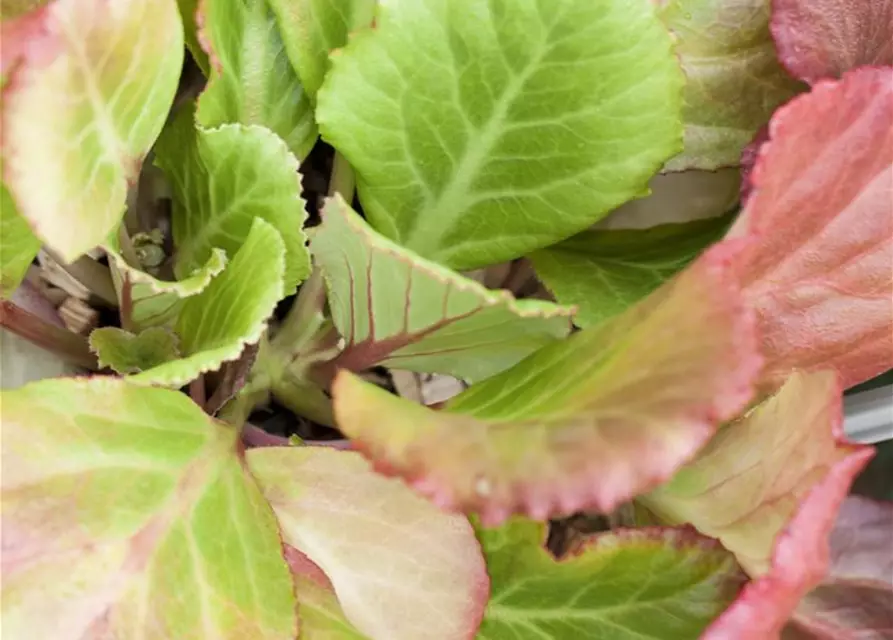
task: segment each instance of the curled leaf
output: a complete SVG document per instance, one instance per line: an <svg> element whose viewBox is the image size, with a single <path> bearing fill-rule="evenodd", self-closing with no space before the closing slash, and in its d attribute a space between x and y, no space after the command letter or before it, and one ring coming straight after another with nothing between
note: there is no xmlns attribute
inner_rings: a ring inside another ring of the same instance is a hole
<svg viewBox="0 0 893 640"><path fill-rule="evenodd" d="M216 640L292 640L296 635L295 601L288 569L284 561L274 515L237 455L238 431L209 418L183 394L163 389L141 388L111 376L88 379L42 381L2 395L3 476L0 491L3 512L2 609L4 636L16 638L206 638Z"/></svg>
<svg viewBox="0 0 893 640"><path fill-rule="evenodd" d="M451 640L471 638L478 625L487 599L488 583L484 563L472 529L465 517L442 513L398 481L375 474L360 454L317 447L267 447L248 450L246 461L279 519L284 541L307 555L330 579L346 618L361 632L373 640L417 640L424 637Z"/></svg>
<svg viewBox="0 0 893 640"><path fill-rule="evenodd" d="M199 37L211 61L209 82L199 99L196 117L201 126L212 127L227 123L264 126L279 136L298 159L303 159L309 152L317 137L310 100L289 61L276 20L267 0L203 0L199 8L201 25Z"/></svg>
<svg viewBox="0 0 893 640"><path fill-rule="evenodd" d="M778 111L769 125L768 140L761 146L749 178L752 190L732 234L746 230L760 234L763 240L741 258L740 275L745 294L757 311L767 365L764 377L771 385L781 383L791 370L834 368L839 372L846 388L893 368L893 204L893 74L889 69L867 68L847 73L841 81L823 81Z"/></svg>
<svg viewBox="0 0 893 640"><path fill-rule="evenodd" d="M527 513L538 519L585 509L607 510L666 479L712 436L717 423L733 418L749 399L759 364L751 317L736 288L730 262L743 245L736 242L717 245L679 276L624 313L541 349L515 366L472 387L447 403L443 411L434 411L399 398L342 370L332 386L338 427L385 472L399 474L443 506L479 512L486 523L498 523L514 512Z"/></svg>
<svg viewBox="0 0 893 640"><path fill-rule="evenodd" d="M722 428L693 461L682 468L669 483L639 499L653 513L673 524L690 523L706 535L719 539L751 575L763 575L769 571L774 539L792 518L806 496L838 467L851 467L858 461L864 463L871 450L861 445L841 443L841 395L837 380L832 372L793 374L778 393L755 408L742 418Z"/></svg>
<svg viewBox="0 0 893 640"><path fill-rule="evenodd" d="M175 387L182 386L205 372L217 370L223 363L238 358L246 346L257 343L266 329L267 321L284 294L282 284L285 266L285 247L276 230L261 218L256 218L244 243L222 274L213 279L203 292L184 301L174 326L181 341L182 358L164 363L132 376L129 380L142 384L155 384Z"/></svg>
<svg viewBox="0 0 893 640"><path fill-rule="evenodd" d="M329 294L329 304L335 324L347 344L331 366L357 371L378 365L399 369L447 374L468 380L479 380L509 367L543 346L566 336L570 332L573 309L535 300L517 300L507 291L491 291L473 281L397 245L378 234L337 195L325 206L322 225L315 231L311 247L316 264L323 270Z"/></svg>
<svg viewBox="0 0 893 640"><path fill-rule="evenodd" d="M21 212L39 237L68 262L103 242L123 215L127 185L137 174L143 160L162 128L176 90L183 59L183 29L175 0L56 0L27 16L29 28L15 31L9 43L4 32L4 48L10 47L17 55L2 93L3 164L4 180Z"/></svg>

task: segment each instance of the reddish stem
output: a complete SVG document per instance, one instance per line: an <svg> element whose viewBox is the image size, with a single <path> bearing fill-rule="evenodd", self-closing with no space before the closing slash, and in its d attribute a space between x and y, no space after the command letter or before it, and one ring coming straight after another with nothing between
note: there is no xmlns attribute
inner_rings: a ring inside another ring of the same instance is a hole
<svg viewBox="0 0 893 640"><path fill-rule="evenodd" d="M89 344L86 338L50 323L38 316L17 306L12 301L4 300L0 304L0 325L32 343L58 355L72 364L95 371L99 368L95 355L90 351Z"/></svg>

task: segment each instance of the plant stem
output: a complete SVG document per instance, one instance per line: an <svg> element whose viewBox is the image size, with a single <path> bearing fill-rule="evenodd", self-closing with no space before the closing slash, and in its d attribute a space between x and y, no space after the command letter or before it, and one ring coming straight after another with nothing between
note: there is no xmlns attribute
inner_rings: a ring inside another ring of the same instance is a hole
<svg viewBox="0 0 893 640"><path fill-rule="evenodd" d="M353 201L355 186L355 175L353 170L349 163L340 152L336 152L334 157L332 175L331 173L328 196L330 197L336 194L340 194L349 206Z"/></svg>
<svg viewBox="0 0 893 640"><path fill-rule="evenodd" d="M126 262L132 267L137 268L141 267L140 263L132 242L124 225L120 224L118 231L118 237L120 252Z"/></svg>
<svg viewBox="0 0 893 640"><path fill-rule="evenodd" d="M245 445L249 447L289 446L291 446L289 439L285 437L271 434L256 426L249 423L245 423L242 430L242 440Z"/></svg>
<svg viewBox="0 0 893 640"><path fill-rule="evenodd" d="M192 400L200 407L204 410L207 400L204 376L201 375L189 383L189 394Z"/></svg>
<svg viewBox="0 0 893 640"><path fill-rule="evenodd" d="M94 371L99 369L97 359L90 349L86 338L54 325L34 314L19 307L12 302L4 299L0 304L0 325L27 340L49 351L58 355L68 362L77 366Z"/></svg>
<svg viewBox="0 0 893 640"><path fill-rule="evenodd" d="M126 331L132 331L132 322L133 300L132 296L133 288L129 273L125 272L121 289L121 301L119 311L119 316L121 328Z"/></svg>

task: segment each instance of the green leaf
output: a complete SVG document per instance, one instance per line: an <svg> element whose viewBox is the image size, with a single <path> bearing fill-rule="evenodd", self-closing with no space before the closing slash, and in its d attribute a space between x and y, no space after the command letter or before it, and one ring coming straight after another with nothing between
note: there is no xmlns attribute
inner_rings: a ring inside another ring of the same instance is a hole
<svg viewBox="0 0 893 640"><path fill-rule="evenodd" d="M769 28L770 0L671 0L658 3L661 19L677 39L676 51L686 75L682 112L685 129L684 152L667 162L666 171L681 171L694 168L707 169L738 165L742 150L769 119L775 109L805 87L785 72L780 64Z"/></svg>
<svg viewBox="0 0 893 640"><path fill-rule="evenodd" d="M181 309L183 300L201 293L216 276L225 268L227 261L225 252L220 249L213 249L206 263L199 269L184 279L176 281L162 281L139 269L130 266L116 250L117 242L112 242L106 247L113 280L120 302L124 304L124 293L125 281L129 281L131 288L131 302L130 323L133 328L139 329L172 323Z"/></svg>
<svg viewBox="0 0 893 640"><path fill-rule="evenodd" d="M649 0L606 1L566 0L546 4L532 0L395 0L379 6L375 28L356 34L343 51L333 57L333 66L318 96L317 118L321 133L356 169L359 195L368 219L377 231L425 257L459 270L509 260L579 232L622 203L647 193L646 182L661 164L681 149L679 111L682 76L671 50L671 41Z"/></svg>
<svg viewBox="0 0 893 640"><path fill-rule="evenodd" d="M20 216L6 186L0 183L0 296L6 298L12 295L22 281L28 269L41 247L40 241L34 236L25 219Z"/></svg>
<svg viewBox="0 0 893 640"><path fill-rule="evenodd" d="M487 596L487 572L472 528L464 516L442 512L398 481L378 475L358 453L321 447L267 447L248 450L246 457L248 466L279 519L283 541L303 553L329 577L346 617L357 629L374 640L418 640L422 638L452 639L470 638L480 622Z"/></svg>
<svg viewBox="0 0 893 640"><path fill-rule="evenodd" d="M97 355L100 367L109 367L118 373L124 375L146 370L179 357L178 337L165 328L153 327L136 334L113 327L105 327L94 330L89 337L91 350Z"/></svg>
<svg viewBox="0 0 893 640"><path fill-rule="evenodd" d="M491 598L476 640L514 640L520 638L536 638L540 640L577 640L583 638L609 638L613 640L665 639L672 640L695 638L733 601L744 579L733 558L717 543L687 530L653 528L600 534L565 559L556 562L543 547L546 526L515 518L500 529L478 531L491 579Z"/></svg>
<svg viewBox="0 0 893 640"><path fill-rule="evenodd" d="M681 224L668 224L641 230L588 230L560 243L533 253L530 257L539 276L560 302L579 306L574 323L582 327L593 326L621 312L647 295L684 268L708 246L721 239L732 220L731 215Z"/></svg>
<svg viewBox="0 0 893 640"><path fill-rule="evenodd" d="M209 77L211 66L207 55L203 49L198 37L198 26L196 20L199 3L199 0L177 0L184 29L184 38L185 44L193 58L205 77Z"/></svg>
<svg viewBox="0 0 893 640"><path fill-rule="evenodd" d="M2 496L4 537L2 598L3 634L12 638L174 638L290 640L296 636L295 599L273 512L238 458L238 431L211 419L181 393L162 389L140 388L113 377L41 381L18 390L2 392L3 420Z"/></svg>
<svg viewBox="0 0 893 640"><path fill-rule="evenodd" d="M8 83L3 88L2 101L4 180L20 210L40 238L68 262L103 242L122 216L128 184L137 176L143 159L161 130L174 97L183 60L183 30L175 0L119 0L112 6L105 0L55 0L3 45L20 54Z"/></svg>
<svg viewBox="0 0 893 640"><path fill-rule="evenodd" d="M227 123L257 124L268 128L286 142L290 151L299 159L303 159L315 143L317 132L309 99L289 61L276 20L266 0L205 0L202 5L200 37L211 61L211 69L208 86L199 98L197 120L203 126L212 127Z"/></svg>
<svg viewBox="0 0 893 640"><path fill-rule="evenodd" d="M42 5L46 4L47 0L0 0L0 17L5 20L9 20L18 17L35 9Z"/></svg>
<svg viewBox="0 0 893 640"><path fill-rule="evenodd" d="M350 32L372 23L377 0L267 0L277 17L289 57L308 95L314 99L330 67L329 53L346 45Z"/></svg>
<svg viewBox="0 0 893 640"><path fill-rule="evenodd" d="M227 124L214 129L196 128L190 109L184 109L165 130L156 145L157 163L172 182L174 194L173 233L177 252L174 268L178 277L183 278L202 266L217 246L232 255L239 250L256 218L262 218L275 227L285 244L286 254L285 295L291 294L310 271L310 259L302 226L306 218L297 161L280 138L265 128L253 125Z"/></svg>
<svg viewBox="0 0 893 640"><path fill-rule="evenodd" d="M160 384L177 387L186 384L202 373L218 369L222 363L236 359L247 345L257 343L266 329L268 319L284 295L282 285L285 249L281 239L275 229L260 218L256 218L243 245L223 273L211 281L203 292L184 301L174 327L181 340L182 359L165 363L128 378L142 384Z"/></svg>
<svg viewBox="0 0 893 640"><path fill-rule="evenodd" d="M537 519L584 510L606 511L666 479L711 437L717 424L735 416L749 400L760 365L752 316L737 288L731 262L746 244L723 242L709 251L681 275L619 316L541 349L512 368L470 388L447 403L443 411L435 411L390 394L342 370L332 386L338 427L376 462L377 468L401 475L441 505L480 513L486 523L498 523L514 512L528 513Z"/></svg>
<svg viewBox="0 0 893 640"><path fill-rule="evenodd" d="M398 369L449 374L466 380L479 380L510 367L534 351L568 335L573 310L537 300L517 300L507 291L491 291L471 280L402 248L378 234L338 196L328 201L323 212L323 223L314 233L311 248L315 262L323 271L329 293L329 303L335 325L347 343L332 367L360 371L378 364Z"/></svg>

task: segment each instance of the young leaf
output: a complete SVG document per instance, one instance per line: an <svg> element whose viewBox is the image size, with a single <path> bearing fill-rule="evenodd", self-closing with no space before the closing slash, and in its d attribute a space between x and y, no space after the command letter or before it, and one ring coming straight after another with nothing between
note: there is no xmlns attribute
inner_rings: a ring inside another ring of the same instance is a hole
<svg viewBox="0 0 893 640"><path fill-rule="evenodd" d="M3 418L2 483L4 551L2 555L2 611L4 636L46 638L182 638L290 640L296 635L295 601L287 565L283 559L275 517L237 455L238 431L209 418L183 394L167 390L136 387L114 377L93 378L44 381L2 393Z"/></svg>
<svg viewBox="0 0 893 640"><path fill-rule="evenodd" d="M377 2L373 0L267 0L276 15L288 55L308 95L314 99L330 66L329 53L346 45L350 32L371 24Z"/></svg>
<svg viewBox="0 0 893 640"><path fill-rule="evenodd" d="M10 195L5 185L0 182L0 297L9 298L22 281L28 269L40 249L41 244L31 231L26 220L20 216Z"/></svg>
<svg viewBox="0 0 893 640"><path fill-rule="evenodd" d="M803 498L789 522L779 532L774 542L769 572L746 585L738 598L711 626L700 640L776 640L803 596L823 579L828 569L829 552L828 535L834 525L835 515L843 502L854 477L871 456L870 448L863 448L830 468L829 472Z"/></svg>
<svg viewBox="0 0 893 640"><path fill-rule="evenodd" d="M181 309L183 300L202 293L214 277L223 271L227 262L226 253L220 249L213 249L206 263L199 269L184 279L176 281L162 281L139 269L130 266L116 250L117 243L110 243L106 249L109 258L112 277L121 305L125 304L124 295L125 283L130 282L130 323L133 328L139 329L172 323Z"/></svg>
<svg viewBox="0 0 893 640"><path fill-rule="evenodd" d="M479 624L487 598L488 581L484 565L472 528L463 516L443 513L399 482L374 473L359 454L319 447L268 447L248 450L247 463L277 515L285 543L299 549L323 570L331 581L348 621L373 640L415 640L426 637L449 640L470 638Z"/></svg>
<svg viewBox="0 0 893 640"><path fill-rule="evenodd" d="M850 0L773 0L771 28L783 65L795 76L811 84L822 78L840 77L844 72L863 66L893 64L893 0L854 1Z"/></svg>
<svg viewBox="0 0 893 640"><path fill-rule="evenodd" d="M166 329L158 327L149 328L139 334L135 334L113 327L103 327L90 332L90 348L98 356L99 367L109 367L121 375L135 373L149 369L179 357L178 337Z"/></svg>
<svg viewBox="0 0 893 640"><path fill-rule="evenodd" d="M750 398L753 383L760 366L752 320L736 289L729 262L741 245L719 244L684 273L623 314L538 351L510 369L476 385L448 402L444 411L434 411L399 398L342 370L333 385L336 418L340 429L385 472L398 473L441 505L479 512L487 523L498 523L513 512L525 512L537 519L588 509L607 510L666 479L713 435L715 425L736 415Z"/></svg>
<svg viewBox="0 0 893 640"><path fill-rule="evenodd" d="M191 110L187 108L165 129L156 146L157 162L172 182L174 191L173 234L177 249L175 272L180 279L202 266L216 247L223 248L230 256L237 252L248 234L254 219L262 218L275 227L285 244L286 252L285 295L293 293L299 283L310 273L310 260L302 227L306 218L298 170L298 162L281 139L265 128L253 125L226 124L212 130L195 127Z"/></svg>
<svg viewBox="0 0 893 640"><path fill-rule="evenodd" d="M766 379L772 383L782 382L790 370L833 368L839 372L846 388L893 368L893 216L890 211L893 180L893 74L889 69L867 68L848 73L839 81L823 81L778 111L769 125L769 141L762 145L749 178L752 188L744 209L732 232L754 231L763 237L743 258L740 268L742 285L758 314L767 362Z"/></svg>
<svg viewBox="0 0 893 640"><path fill-rule="evenodd" d="M21 212L39 237L68 262L103 242L123 214L128 181L135 178L143 159L162 128L176 90L183 59L183 30L175 0L55 0L35 14L29 29L17 32L24 41L7 43L20 55L2 92L3 163L4 180Z"/></svg>
<svg viewBox="0 0 893 640"><path fill-rule="evenodd" d="M744 579L732 556L715 542L688 530L660 529L623 530L594 537L566 558L556 562L544 548L544 525L516 519L498 529L479 532L492 582L490 601L477 640L510 640L518 638L535 638L543 640L565 640L580 638L632 639L637 638L667 639L696 638L735 597Z"/></svg>
<svg viewBox="0 0 893 640"><path fill-rule="evenodd" d="M244 243L223 273L211 281L203 292L184 301L175 325L176 331L180 338L183 358L165 363L128 378L142 384L158 384L179 387L196 378L202 373L218 369L222 363L238 358L245 346L258 342L266 328L266 322L284 295L282 283L285 266L285 247L276 230L261 218L256 218Z"/></svg>
<svg viewBox="0 0 893 640"><path fill-rule="evenodd" d="M836 378L832 372L810 373L794 373L776 395L761 404L744 417L720 430L694 460L679 471L669 483L640 498L644 506L670 524L690 523L704 534L718 539L737 556L739 563L752 575L763 575L769 570L773 541L791 518L806 494L836 468L864 464L870 448L841 443L841 394Z"/></svg>
<svg viewBox="0 0 893 640"><path fill-rule="evenodd" d="M298 613L300 632L298 640L368 640L368 637L360 633L346 618L329 579L322 570L305 555L296 549L285 544L285 556L291 569L298 601Z"/></svg>
<svg viewBox="0 0 893 640"><path fill-rule="evenodd" d="M286 142L290 151L300 160L309 153L317 137L311 104L287 56L276 20L266 0L204 0L200 8L202 26L198 35L211 60L211 72L208 86L198 100L197 121L203 126L212 127L227 123L255 124L265 126Z"/></svg>
<svg viewBox="0 0 893 640"><path fill-rule="evenodd" d="M461 270L508 260L581 231L621 203L646 193L645 183L666 159L680 150L679 94L683 80L672 52L670 37L657 19L650 0L613 1L569 0L549 4L478 0L397 0L379 5L375 28L357 34L337 56L318 96L317 117L322 135L345 156L356 170L359 193L367 217L376 230L422 256Z"/></svg>
<svg viewBox="0 0 893 640"><path fill-rule="evenodd" d="M682 112L685 129L685 150L667 163L665 170L678 171L695 168L714 169L725 166L737 166L741 152L759 128L765 124L775 109L801 89L801 85L790 78L778 62L775 47L769 30L770 0L670 0L661 3L660 17L677 39L676 51L686 75Z"/></svg>
<svg viewBox="0 0 893 640"><path fill-rule="evenodd" d="M876 501L858 496L849 496L843 504L830 539L831 564L828 577L802 600L790 627L801 633L803 638L881 638L893 631L893 554L891 550L891 533L893 529L893 503Z"/></svg>
<svg viewBox="0 0 893 640"><path fill-rule="evenodd" d="M593 326L619 313L650 293L689 264L706 247L720 239L732 221L730 215L680 224L667 224L646 229L588 230L565 241L533 253L530 257L538 275L560 301L579 306L573 322L581 327Z"/></svg>
<svg viewBox="0 0 893 640"><path fill-rule="evenodd" d="M311 246L315 262L323 271L329 293L329 303L335 324L347 344L332 366L357 371L379 364L393 368L448 374L468 380L479 380L510 367L534 351L567 335L573 310L537 300L517 300L507 291L493 291L400 247L378 234L337 195L325 205L322 226L315 231Z"/></svg>

